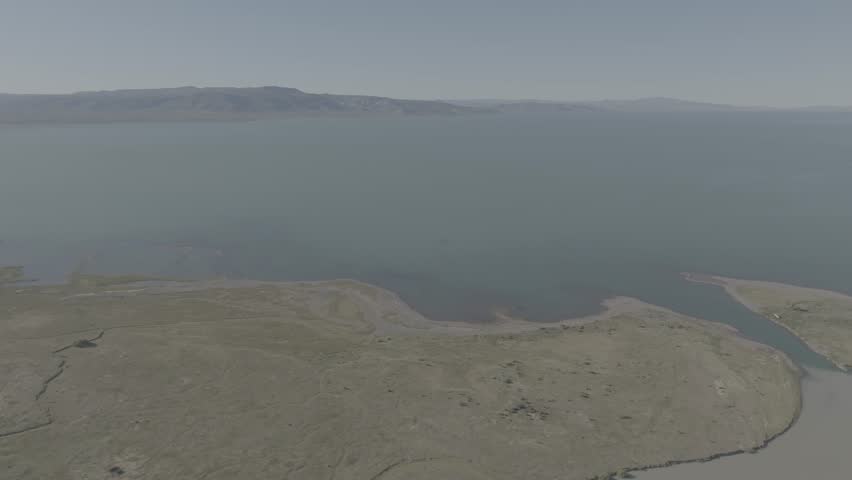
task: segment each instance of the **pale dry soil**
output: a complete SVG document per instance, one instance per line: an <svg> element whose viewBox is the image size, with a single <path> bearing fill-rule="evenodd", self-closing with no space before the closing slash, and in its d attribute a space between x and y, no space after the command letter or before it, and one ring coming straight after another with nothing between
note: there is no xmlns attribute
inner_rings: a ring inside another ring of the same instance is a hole
<svg viewBox="0 0 852 480"><path fill-rule="evenodd" d="M542 326L508 318L486 326L432 322L415 313L390 292L354 281L302 283L210 282L204 283L114 284L98 281L63 287L0 288L0 479L374 479L588 479L625 469L711 457L719 453L757 448L786 429L798 415L800 404L798 372L781 352L744 340L727 327L687 317L631 299L611 299L603 315Z"/></svg>
<svg viewBox="0 0 852 480"><path fill-rule="evenodd" d="M852 370L852 297L837 292L807 288L777 283L736 279L715 276L687 275L690 280L721 285L734 298L750 309L786 328L801 339L813 350L827 358L842 370Z"/></svg>
<svg viewBox="0 0 852 480"><path fill-rule="evenodd" d="M833 480L849 479L852 471L852 460L848 438L852 425L850 410L852 395L852 376L836 371L811 370L803 380L804 402L802 415L794 427L755 455L738 455L719 459L711 462L686 464L644 472L636 475L641 480L713 480L736 479L761 480Z"/></svg>

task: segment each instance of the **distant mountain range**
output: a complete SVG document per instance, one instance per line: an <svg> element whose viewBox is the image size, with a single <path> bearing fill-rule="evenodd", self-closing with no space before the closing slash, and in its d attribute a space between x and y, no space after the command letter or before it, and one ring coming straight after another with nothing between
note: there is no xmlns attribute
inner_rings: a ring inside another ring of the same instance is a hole
<svg viewBox="0 0 852 480"><path fill-rule="evenodd" d="M639 98L641 99L617 100L578 101L567 102L540 100L509 100L487 99L465 100L447 100L448 103L477 108L484 108L504 112L542 112L593 111L646 112L757 112L809 111L814 112L852 112L852 107L836 106L816 106L796 108L781 108L758 106L742 106L690 101L664 97Z"/></svg>
<svg viewBox="0 0 852 480"><path fill-rule="evenodd" d="M548 113L571 112L704 112L772 111L851 112L852 107L810 107L794 109L781 109L766 107L748 107L688 101L661 97L630 100L610 100L567 102L535 100L404 100L373 96L321 94L308 93L294 88L274 87L240 88L210 88L183 87L179 88L85 92L69 94L42 94L26 95L0 94L0 123L112 122L119 121L222 120L236 120L288 116L336 115L341 116L382 115L451 115L471 113Z"/></svg>
<svg viewBox="0 0 852 480"><path fill-rule="evenodd" d="M209 88L184 87L163 89L104 91L49 95L22 95L0 94L0 123L87 122L189 120L238 120L293 115L448 115L477 112L482 109L437 101L403 100L371 96L319 94L307 93L294 88L272 87L244 88Z"/></svg>

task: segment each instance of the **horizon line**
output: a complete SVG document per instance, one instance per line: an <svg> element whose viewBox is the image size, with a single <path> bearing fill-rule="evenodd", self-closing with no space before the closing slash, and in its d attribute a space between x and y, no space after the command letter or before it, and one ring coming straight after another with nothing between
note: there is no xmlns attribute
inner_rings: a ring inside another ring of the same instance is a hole
<svg viewBox="0 0 852 480"><path fill-rule="evenodd" d="M729 107L745 109L784 110L817 109L850 109L852 105L846 104L801 104L785 106L758 104L745 104L658 95L651 95L635 97L612 97L581 99L559 99L504 97L438 97L394 96L371 94L353 93L312 92L296 87L269 84L249 86L213 86L182 85L167 87L123 88L96 89L59 92L8 92L0 91L1 96L60 96L101 93L190 89L251 89L274 88L296 90L306 94L327 95L344 95L388 98L400 100L414 100L446 102L486 102L574 104L616 102L634 102L660 100L724 107Z"/></svg>

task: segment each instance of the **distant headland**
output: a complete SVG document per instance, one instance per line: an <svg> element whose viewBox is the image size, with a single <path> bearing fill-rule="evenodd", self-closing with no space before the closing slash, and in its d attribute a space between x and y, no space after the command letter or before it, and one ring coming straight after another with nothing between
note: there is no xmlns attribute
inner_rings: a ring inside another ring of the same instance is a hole
<svg viewBox="0 0 852 480"><path fill-rule="evenodd" d="M810 107L787 109L757 106L742 106L690 101L664 97L657 97L623 100L571 101L470 99L464 100L421 100L399 99L377 96L310 93L294 88L271 86L243 88L235 87L189 87L78 92L66 94L0 94L0 124L67 123L85 123L135 121L253 120L266 118L296 116L448 115L488 113L624 112L628 113L753 112L852 112L852 107Z"/></svg>

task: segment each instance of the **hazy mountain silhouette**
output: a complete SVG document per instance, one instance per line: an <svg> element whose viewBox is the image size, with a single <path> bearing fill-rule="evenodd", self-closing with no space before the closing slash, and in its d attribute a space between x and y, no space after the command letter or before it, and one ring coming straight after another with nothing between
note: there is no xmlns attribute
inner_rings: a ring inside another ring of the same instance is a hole
<svg viewBox="0 0 852 480"><path fill-rule="evenodd" d="M375 114L410 115L444 115L474 112L478 109L437 101L403 100L372 96L319 94L307 93L294 88L272 87L244 88L207 88L184 87L160 89L101 91L51 95L0 95L0 123L62 122L100 122L137 120L248 119L287 115L371 115Z"/></svg>

